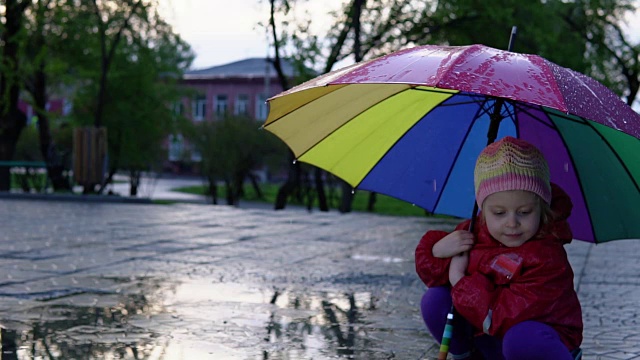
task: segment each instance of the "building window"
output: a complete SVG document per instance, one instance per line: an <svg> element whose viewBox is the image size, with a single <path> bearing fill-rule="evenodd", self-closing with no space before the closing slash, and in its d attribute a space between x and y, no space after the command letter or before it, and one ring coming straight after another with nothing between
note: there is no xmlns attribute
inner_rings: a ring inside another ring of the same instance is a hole
<svg viewBox="0 0 640 360"><path fill-rule="evenodd" d="M180 133L176 135L170 135L169 138L168 161L179 161L182 159L184 148L184 142L183 137Z"/></svg>
<svg viewBox="0 0 640 360"><path fill-rule="evenodd" d="M227 95L223 94L216 95L215 112L217 117L220 118L224 117L227 111L228 105L228 99Z"/></svg>
<svg viewBox="0 0 640 360"><path fill-rule="evenodd" d="M196 162L200 162L202 161L202 157L201 153L197 150L192 148L191 153L191 161Z"/></svg>
<svg viewBox="0 0 640 360"><path fill-rule="evenodd" d="M62 115L65 116L70 115L73 109L73 103L67 99L65 98L63 101Z"/></svg>
<svg viewBox="0 0 640 360"><path fill-rule="evenodd" d="M267 119L268 113L268 106L267 101L266 103L267 98L265 94L260 94L256 95L256 107L255 116L257 120L261 120L263 121Z"/></svg>
<svg viewBox="0 0 640 360"><path fill-rule="evenodd" d="M198 95L193 102L192 111L192 116L194 120L200 121L204 119L206 115L206 97L203 95Z"/></svg>
<svg viewBox="0 0 640 360"><path fill-rule="evenodd" d="M173 110L175 115L179 116L183 115L184 111L184 106L182 102L183 101L177 101L173 103Z"/></svg>
<svg viewBox="0 0 640 360"><path fill-rule="evenodd" d="M245 94L239 94L236 101L235 105L234 114L237 115L246 115L248 114L249 102L249 96Z"/></svg>

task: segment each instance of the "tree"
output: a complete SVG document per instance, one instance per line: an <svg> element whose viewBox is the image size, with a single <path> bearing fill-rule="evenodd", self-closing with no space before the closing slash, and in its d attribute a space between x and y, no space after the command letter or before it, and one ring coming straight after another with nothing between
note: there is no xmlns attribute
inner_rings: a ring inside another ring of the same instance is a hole
<svg viewBox="0 0 640 360"><path fill-rule="evenodd" d="M219 181L224 182L226 189L226 203L230 205L236 205L241 197L245 180L250 180L257 194L261 197L261 191L254 174L255 170L267 164L274 165L273 159L283 159L284 145L273 135L260 129L261 123L248 117L242 116L227 116L220 120L212 121L204 121L195 125L195 130L190 138L194 141L195 148L202 156L201 169L203 176L207 179L209 192L214 204L218 204L217 187Z"/></svg>
<svg viewBox="0 0 640 360"><path fill-rule="evenodd" d="M55 189L69 188L61 179L64 162L52 136L51 116L45 109L51 90L74 99L74 118L79 124L99 126L107 125L118 138L109 144L112 152L110 174L115 173L121 160L118 155L130 160L124 165L138 169L144 161L146 168L152 159L150 153L161 154L161 138L176 129L176 119L171 110L172 102L180 98L177 81L189 66L193 58L190 47L158 16L156 0L79 0L75 1L53 0L8 0L2 10L0 23L2 51L0 78L0 160L12 160L15 150L15 144L26 122L25 116L17 106L22 89L27 90L25 98L35 109L40 137L40 149ZM3 167L0 171L0 189L9 190L9 168ZM143 113L146 121L120 122L113 119L140 118ZM138 133L134 134L116 126L127 128L139 124ZM144 145L144 151L136 151L136 144ZM144 94L145 101L140 101L140 94ZM142 161L137 155L146 156Z"/></svg>
<svg viewBox="0 0 640 360"><path fill-rule="evenodd" d="M611 1L587 1L581 0L576 2L576 7L563 12L562 17L574 32L578 33L589 45L585 54L588 64L582 71L600 81L616 93L623 97L628 105L632 106L637 97L640 86L640 43L632 43L628 35L622 30L626 14L637 11L636 2L627 0Z"/></svg>
<svg viewBox="0 0 640 360"><path fill-rule="evenodd" d="M35 110L39 135L39 146L42 157L46 164L47 174L50 179L54 191L71 191L71 184L64 175L65 166L64 157L60 152L52 136L50 116L46 108L49 98L50 80L58 81L60 75L59 70L65 66L60 67L55 51L50 50L56 48L55 43L60 40L56 35L56 31L59 27L60 19L56 0L38 0L33 3L32 10L27 16L25 20L29 22L29 26L27 30L29 40L26 43L26 54L29 61L24 63L29 69L25 87L31 97L26 99Z"/></svg>
<svg viewBox="0 0 640 360"><path fill-rule="evenodd" d="M278 8L276 0L270 0L270 12L268 30L270 30L274 52L274 58L272 62L282 88L284 92L290 88L289 80L282 69L281 52L281 48L284 43L278 31L276 20L276 13ZM297 189L299 189L301 182L301 167L295 160L293 153L289 150L287 156L289 162L287 179L283 185L279 188L274 206L274 210L280 210L286 208L287 198ZM283 0L281 3L281 10L286 15L290 9L289 1Z"/></svg>
<svg viewBox="0 0 640 360"><path fill-rule="evenodd" d="M163 153L162 143L170 133L179 132L182 117L174 113L173 106L182 96L178 81L194 59L191 49L159 16L152 2L120 0L115 1L91 1L75 13L76 26L68 28L70 37L83 42L68 43L68 52L81 59L76 68L83 86L76 93L73 117L78 124L108 127L109 133L109 170L107 179L97 191L102 191L119 169L129 170L131 182L131 194L135 196L141 173L158 163ZM94 35L83 36L82 32Z"/></svg>
<svg viewBox="0 0 640 360"><path fill-rule="evenodd" d="M18 107L20 91L23 86L22 80L24 75L21 54L23 50L23 43L24 33L23 29L24 13L30 4L29 0L6 0L4 7L4 13L0 13L0 41L3 45L0 60L0 161L8 161L13 159L17 142L21 132L26 124L26 116ZM9 168L5 166L0 166L0 191L8 191L10 187L10 175Z"/></svg>
<svg viewBox="0 0 640 360"><path fill-rule="evenodd" d="M279 33L275 13L279 12L286 17L294 1L283 0L278 3L274 0L270 0L270 15L268 28L271 32L274 51L274 65L278 73L283 89L289 89L289 83L280 70L281 55L285 50L287 43L299 50L288 57L293 62L301 76L300 80L306 80L313 76L318 75L308 70L314 67L321 56L321 51L317 37L310 33L309 28L310 21L298 23L297 28L291 29L286 27L287 22L282 22L283 28ZM277 210L285 208L288 196L296 194L300 197L302 193L302 179L309 176L302 170L301 165L294 160L293 154L289 152L290 165L287 180L279 189L274 207ZM325 65L324 72L330 71L334 64L348 34L352 28L352 23L359 20L359 14L364 2L360 0L356 0L348 12L349 16L346 25L342 26L341 36L332 47L334 51ZM323 182L324 172L320 169L314 167L314 183L321 211L328 211L329 208ZM351 186L341 181L343 192L340 208L341 212L350 212L353 195ZM357 11L355 20L353 14Z"/></svg>

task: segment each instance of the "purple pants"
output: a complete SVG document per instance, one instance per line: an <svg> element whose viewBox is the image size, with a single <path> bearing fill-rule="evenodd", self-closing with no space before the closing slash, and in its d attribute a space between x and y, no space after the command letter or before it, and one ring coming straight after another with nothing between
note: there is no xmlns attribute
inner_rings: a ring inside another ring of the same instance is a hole
<svg viewBox="0 0 640 360"><path fill-rule="evenodd" d="M573 357L554 329L546 324L534 321L525 321L510 328L502 339L488 335L474 336L474 331L471 325L461 316L457 316L454 320L453 327L453 335L450 343L449 350L454 359L479 359L477 351L486 359L497 360L545 360L549 359L564 360L573 360ZM421 302L421 312L426 325L433 337L440 343L446 322L446 317L451 307L452 301L449 287L432 287L424 295ZM473 358L471 355L475 348L476 352Z"/></svg>

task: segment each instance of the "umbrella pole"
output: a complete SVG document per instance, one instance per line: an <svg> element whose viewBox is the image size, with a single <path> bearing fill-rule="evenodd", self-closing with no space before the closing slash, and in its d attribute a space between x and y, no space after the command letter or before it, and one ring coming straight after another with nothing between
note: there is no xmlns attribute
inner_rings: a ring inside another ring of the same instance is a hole
<svg viewBox="0 0 640 360"><path fill-rule="evenodd" d="M438 355L438 360L446 360L453 331L453 321L456 315L455 307L454 309L453 303L448 314ZM490 117L490 123L487 135L487 146L496 140L500 123L503 118L500 113L504 103L504 99L498 98L495 102L493 112ZM476 214L478 213L479 207L475 200L470 223L469 228L470 233L474 231L476 220ZM514 26L512 31L512 35L509 46L511 48L513 39L515 35L515 31L516 27Z"/></svg>
<svg viewBox="0 0 640 360"><path fill-rule="evenodd" d="M457 316L453 302L448 314L445 326L439 351L437 360L446 360L448 354L450 341L451 341L453 330L453 319ZM477 202L474 202L474 206L470 223L469 227L469 231L472 232L475 226L476 218L475 214L479 211L478 207Z"/></svg>

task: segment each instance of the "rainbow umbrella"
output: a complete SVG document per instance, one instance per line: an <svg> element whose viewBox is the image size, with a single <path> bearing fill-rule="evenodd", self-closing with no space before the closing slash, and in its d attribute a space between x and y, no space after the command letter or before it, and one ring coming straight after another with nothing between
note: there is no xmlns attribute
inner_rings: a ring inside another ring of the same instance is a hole
<svg viewBox="0 0 640 360"><path fill-rule="evenodd" d="M560 185L571 197L575 207L569 221L576 239L599 243L617 239L640 238L640 116L603 85L591 78L535 55L515 53L479 45L459 46L426 45L403 50L323 75L269 99L270 113L263 127L282 139L292 150L297 160L317 166L343 179L355 188L385 194L419 206L430 212L468 218L474 207L473 170L477 156L487 143L487 137L499 138L509 135L529 141L541 149L549 163L552 181Z"/></svg>

